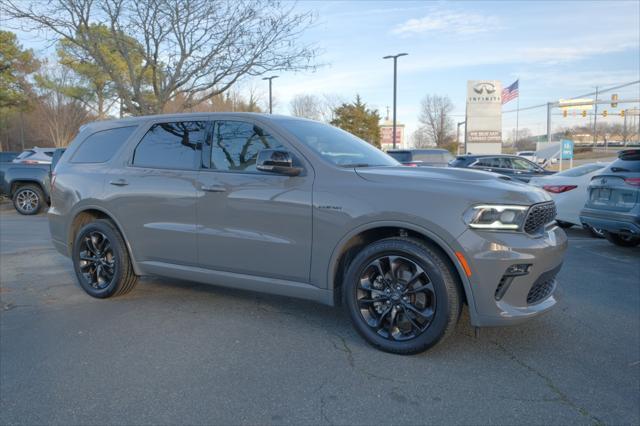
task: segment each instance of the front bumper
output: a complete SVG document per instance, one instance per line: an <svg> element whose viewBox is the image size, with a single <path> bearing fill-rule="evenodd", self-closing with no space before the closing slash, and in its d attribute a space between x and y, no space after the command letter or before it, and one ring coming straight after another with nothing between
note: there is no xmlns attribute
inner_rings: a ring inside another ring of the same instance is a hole
<svg viewBox="0 0 640 426"><path fill-rule="evenodd" d="M478 327L516 324L537 316L547 311L557 303L553 294L557 285L556 276L562 264L567 244L566 234L555 225L548 228L541 237L533 237L523 233L477 231L470 229L465 231L458 239L461 246L465 248L465 255L472 273L469 279L476 312L473 325ZM507 271L510 266L529 265L527 274L516 276L508 276Z"/></svg>
<svg viewBox="0 0 640 426"><path fill-rule="evenodd" d="M606 211L584 208L580 214L580 220L583 225L587 225L594 228L614 233L640 235L640 213L635 213L640 209L636 208L630 212L624 212Z"/></svg>

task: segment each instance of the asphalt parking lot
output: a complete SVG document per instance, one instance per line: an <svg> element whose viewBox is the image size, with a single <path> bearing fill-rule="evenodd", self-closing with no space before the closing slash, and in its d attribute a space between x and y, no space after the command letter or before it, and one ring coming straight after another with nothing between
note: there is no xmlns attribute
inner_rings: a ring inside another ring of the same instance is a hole
<svg viewBox="0 0 640 426"><path fill-rule="evenodd" d="M71 264L50 245L46 216L20 217L6 201L0 205L0 424L500 424L640 424L640 248L622 249L577 230L570 230L570 248L560 276L559 305L550 313L519 327L486 329L476 339L465 312L454 336L425 354L409 357L390 355L372 349L354 332L344 311L302 301L157 278L144 278L130 295L112 300L93 300L76 285Z"/></svg>

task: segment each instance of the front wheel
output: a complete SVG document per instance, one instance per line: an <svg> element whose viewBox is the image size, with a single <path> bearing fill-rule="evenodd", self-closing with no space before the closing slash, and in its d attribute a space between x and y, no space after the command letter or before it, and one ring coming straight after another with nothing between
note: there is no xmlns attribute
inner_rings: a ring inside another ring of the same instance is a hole
<svg viewBox="0 0 640 426"><path fill-rule="evenodd" d="M119 232L109 220L97 220L87 224L79 230L74 241L72 253L72 258L77 279L82 288L90 295L97 298L106 298L125 294L132 290L137 282L137 277L134 273L125 243Z"/></svg>
<svg viewBox="0 0 640 426"><path fill-rule="evenodd" d="M457 281L447 259L443 255L419 241L404 237L394 237L375 242L364 248L353 260L348 267L343 284L344 300L355 328L362 337L373 346L384 351L399 354L415 354L425 351L450 334L454 329L461 311L462 303Z"/></svg>
<svg viewBox="0 0 640 426"><path fill-rule="evenodd" d="M634 247L640 244L640 237L629 235L605 232L605 238L614 244L623 247Z"/></svg>

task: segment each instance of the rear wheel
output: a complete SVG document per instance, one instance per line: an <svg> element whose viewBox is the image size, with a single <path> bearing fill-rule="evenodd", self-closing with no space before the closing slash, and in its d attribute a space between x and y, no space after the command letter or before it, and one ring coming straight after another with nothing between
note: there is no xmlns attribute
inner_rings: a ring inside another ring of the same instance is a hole
<svg viewBox="0 0 640 426"><path fill-rule="evenodd" d="M624 234L620 234L605 232L605 238L614 244L619 246L626 247L634 247L640 244L640 237Z"/></svg>
<svg viewBox="0 0 640 426"><path fill-rule="evenodd" d="M13 203L15 208L20 214L27 215L34 215L39 213L44 203L44 194L40 187L36 185L25 185L18 188L15 192L13 198Z"/></svg>
<svg viewBox="0 0 640 426"><path fill-rule="evenodd" d="M82 288L90 295L97 298L106 298L126 294L134 288L137 282L137 277L134 272L124 241L119 232L109 220L97 220L87 224L80 229L75 238L72 256L76 276Z"/></svg>
<svg viewBox="0 0 640 426"><path fill-rule="evenodd" d="M457 282L444 256L419 241L403 237L398 237L377 241L364 248L353 260L347 270L343 284L344 300L355 328L362 337L373 346L384 351L399 354L414 354L424 351L439 342L453 331L459 317L462 305Z"/></svg>

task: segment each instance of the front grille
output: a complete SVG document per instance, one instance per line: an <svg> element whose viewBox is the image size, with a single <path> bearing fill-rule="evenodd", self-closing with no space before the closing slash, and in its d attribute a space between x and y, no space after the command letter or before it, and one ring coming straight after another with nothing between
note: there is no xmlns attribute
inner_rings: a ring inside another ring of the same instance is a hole
<svg viewBox="0 0 640 426"><path fill-rule="evenodd" d="M560 264L559 266L540 275L540 276L534 283L530 289L527 296L527 303L530 305L535 304L544 300L551 295L556 286L556 276L562 266Z"/></svg>
<svg viewBox="0 0 640 426"><path fill-rule="evenodd" d="M530 208L525 221L524 229L527 234L537 234L541 233L546 225L554 220L556 216L556 208L555 203L552 201L534 205Z"/></svg>

